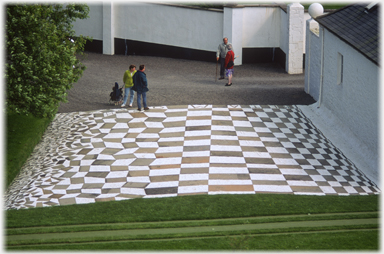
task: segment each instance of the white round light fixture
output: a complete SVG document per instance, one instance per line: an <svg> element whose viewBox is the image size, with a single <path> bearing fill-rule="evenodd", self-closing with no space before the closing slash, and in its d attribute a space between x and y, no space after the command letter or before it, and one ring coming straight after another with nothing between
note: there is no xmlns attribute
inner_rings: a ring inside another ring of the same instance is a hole
<svg viewBox="0 0 384 254"><path fill-rule="evenodd" d="M323 14L324 10L323 6L319 3L314 3L310 5L308 9L308 12L312 18L315 18Z"/></svg>

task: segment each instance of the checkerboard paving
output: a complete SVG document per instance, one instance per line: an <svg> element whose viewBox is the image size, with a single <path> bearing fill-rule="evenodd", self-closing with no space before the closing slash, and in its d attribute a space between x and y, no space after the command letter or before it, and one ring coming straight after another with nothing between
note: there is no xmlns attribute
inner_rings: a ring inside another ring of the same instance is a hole
<svg viewBox="0 0 384 254"><path fill-rule="evenodd" d="M310 122L296 106L231 105L227 106L199 105L154 107L144 113L133 110L121 109L71 113L58 115L45 135L42 143L43 155L38 156L25 166L33 169L20 188L8 191L6 209L89 203L102 201L203 194L241 194L274 193L317 195L360 195L377 194L381 191L365 176ZM50 142L50 150L43 145Z"/></svg>

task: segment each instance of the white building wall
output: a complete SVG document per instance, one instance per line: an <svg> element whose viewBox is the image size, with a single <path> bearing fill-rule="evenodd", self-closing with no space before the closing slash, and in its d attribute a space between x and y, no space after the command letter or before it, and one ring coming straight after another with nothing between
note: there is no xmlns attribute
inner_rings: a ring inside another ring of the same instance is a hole
<svg viewBox="0 0 384 254"><path fill-rule="evenodd" d="M216 51L218 45L222 39L223 29L223 17L221 12L192 9L157 4L143 3L130 3L114 2L115 17L115 37L120 38L159 44L210 51Z"/></svg>
<svg viewBox="0 0 384 254"><path fill-rule="evenodd" d="M89 17L88 19L80 20L73 22L73 28L76 32L76 36L82 35L91 37L96 40L103 40L103 3L101 2L93 2L88 4L90 10L89 13Z"/></svg>
<svg viewBox="0 0 384 254"><path fill-rule="evenodd" d="M237 6L233 8L226 7L223 11L215 11L152 3L126 2L98 2L90 4L90 18L85 20L78 20L73 24L76 34L89 36L96 40L103 40L103 54L114 54L114 38L124 39L199 50L215 52L223 37L228 37L230 42L232 42L236 56L235 65L242 65L242 48L280 48L286 54L287 66L302 66L302 53L300 58L299 54L293 58L289 56L293 50L288 31L289 25L287 13L279 7L263 6L254 7L250 6ZM297 43L295 47L304 52L305 48ZM305 22L301 20L298 24L304 28ZM305 39L300 39L299 43L304 43ZM296 65L295 60L301 62ZM305 37L300 31L300 36ZM286 66L287 72L291 73ZM301 13L299 18L303 18Z"/></svg>
<svg viewBox="0 0 384 254"><path fill-rule="evenodd" d="M321 66L322 46L322 42L321 38L318 33L312 32L310 27L318 27L318 23L313 20L307 20L306 25L307 23L306 36L306 50L305 61L306 65L305 70L305 92L309 94L318 102L320 92L321 72Z"/></svg>
<svg viewBox="0 0 384 254"><path fill-rule="evenodd" d="M242 48L255 48L280 47L280 32L281 12L281 8L269 7L264 8L256 7L248 7L244 8L243 15L243 41Z"/></svg>
<svg viewBox="0 0 384 254"><path fill-rule="evenodd" d="M378 131L379 123L378 119L379 109L378 107L379 103L378 99L379 91L379 67L365 57L347 44L325 29L324 46L324 62L323 89L321 97L321 104L325 106L329 109L343 122L348 126L356 136L360 138L376 155L378 151L378 142L379 138ZM341 85L337 85L338 67L338 52L343 55L344 68L343 75L343 81Z"/></svg>

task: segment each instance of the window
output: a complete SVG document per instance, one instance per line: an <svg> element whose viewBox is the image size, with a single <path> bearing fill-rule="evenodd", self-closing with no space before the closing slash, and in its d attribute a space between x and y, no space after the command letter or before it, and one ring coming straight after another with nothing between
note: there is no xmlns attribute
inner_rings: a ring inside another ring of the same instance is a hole
<svg viewBox="0 0 384 254"><path fill-rule="evenodd" d="M340 85L342 84L343 80L343 55L339 53L338 52L337 67L337 84Z"/></svg>

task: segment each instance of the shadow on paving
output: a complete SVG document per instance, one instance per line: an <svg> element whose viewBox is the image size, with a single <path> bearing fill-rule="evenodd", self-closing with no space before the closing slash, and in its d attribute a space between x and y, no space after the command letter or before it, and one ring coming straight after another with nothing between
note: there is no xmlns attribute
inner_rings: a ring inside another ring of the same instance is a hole
<svg viewBox="0 0 384 254"><path fill-rule="evenodd" d="M304 74L288 75L283 68L275 63L257 64L250 64L235 66L232 87L226 87L227 80L216 80L216 63L157 57L140 56L105 55L93 53L88 53L82 61L87 68L80 79L68 92L68 103L61 103L58 113L104 109L110 109L120 107L109 104L109 95L116 81L121 88L123 84L123 75L132 63L138 67L145 63L149 89L147 94L148 106L193 105L207 104L220 105L308 105L315 102L312 97L304 92ZM137 107L135 95L133 107ZM220 67L218 65L218 76Z"/></svg>

